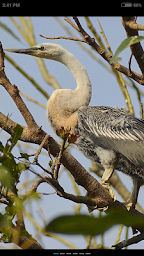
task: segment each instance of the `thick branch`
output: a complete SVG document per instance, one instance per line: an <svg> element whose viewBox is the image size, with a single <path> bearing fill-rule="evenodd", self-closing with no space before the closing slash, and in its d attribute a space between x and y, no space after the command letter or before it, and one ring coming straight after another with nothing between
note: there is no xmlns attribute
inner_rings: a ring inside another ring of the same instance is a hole
<svg viewBox="0 0 144 256"><path fill-rule="evenodd" d="M47 176L43 177L42 177L36 181L34 183L30 189L23 198L24 200L32 193L36 191L38 186L43 182L46 182L52 186L56 191L59 196L77 203L83 203L90 206L96 206L97 202L97 199L91 198L87 196L79 196L67 193L64 191L63 187L61 187L58 181L54 179ZM116 200L109 208L108 211L112 209L112 208L117 209L120 211L123 210L127 211L127 210L126 206L122 203ZM132 214L138 218L140 218L144 220L144 215L136 210L132 208L130 211L131 213ZM140 231L140 232L144 232L144 229L138 226L134 228Z"/></svg>
<svg viewBox="0 0 144 256"><path fill-rule="evenodd" d="M144 59L142 57L144 56L144 52L140 42L135 44L134 44L130 46L130 48L139 66L139 67L143 74L144 74ZM136 19L133 17L123 17L122 19L122 23L126 31L127 37L135 36L139 36L138 31L138 30L132 28L135 27L136 23Z"/></svg>
<svg viewBox="0 0 144 256"><path fill-rule="evenodd" d="M128 246L139 242L143 240L144 240L144 233L142 233L136 236L133 236L132 238L124 240L112 246L113 247L116 249L121 249Z"/></svg>
<svg viewBox="0 0 144 256"><path fill-rule="evenodd" d="M31 236L28 237L24 235L19 235L19 232L17 232L16 227L13 227L12 230L12 235L10 239L10 241L15 243L16 244L22 249L28 249L32 250L36 249L35 250L39 249L40 250L45 249ZM18 238L17 236L18 234Z"/></svg>
<svg viewBox="0 0 144 256"><path fill-rule="evenodd" d="M112 203L112 199L109 193L89 172L88 173L85 169L71 154L66 151L64 151L61 159L61 163L70 171L74 178L77 183L78 184L84 187L88 192L91 197L96 199L97 206L99 207L103 207L108 205ZM40 145L44 139L46 135L46 134L43 130L38 127L34 128L30 127L31 128L25 127L23 125L23 132L20 138L22 141L34 143ZM13 122L9 117L9 119L4 115L0 112L0 127L4 127L4 130L11 134L13 133L13 128L15 127L17 123ZM59 144L50 136L49 135L49 140L46 141L43 146L46 150L50 149L50 153L55 157L59 154L60 148Z"/></svg>

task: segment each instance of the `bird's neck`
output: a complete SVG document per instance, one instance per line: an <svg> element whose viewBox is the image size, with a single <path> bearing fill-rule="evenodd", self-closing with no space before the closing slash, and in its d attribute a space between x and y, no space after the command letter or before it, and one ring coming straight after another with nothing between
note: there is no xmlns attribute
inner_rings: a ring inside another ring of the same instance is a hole
<svg viewBox="0 0 144 256"><path fill-rule="evenodd" d="M69 89L63 89L55 90L52 95L48 102L47 109L47 114L48 120L53 128L55 129L53 130L59 129L63 126L66 130L67 127L71 127L71 132L74 133L75 127L77 123L78 119L78 114L77 114L80 107L84 106L88 106L91 98L91 84L86 70L83 66L75 57L75 56L70 53L64 49L64 51L59 58L54 60L61 62L66 66L67 66L74 76L76 80L77 84L77 88L73 91Z"/></svg>
<svg viewBox="0 0 144 256"><path fill-rule="evenodd" d="M76 91L75 96L75 101L77 96L77 102L79 102L79 107L83 106L87 106L89 104L91 97L91 83L88 76L87 72L85 68L74 55L64 49L64 52L59 60L62 63L69 69L75 78L77 83L77 88L74 90Z"/></svg>

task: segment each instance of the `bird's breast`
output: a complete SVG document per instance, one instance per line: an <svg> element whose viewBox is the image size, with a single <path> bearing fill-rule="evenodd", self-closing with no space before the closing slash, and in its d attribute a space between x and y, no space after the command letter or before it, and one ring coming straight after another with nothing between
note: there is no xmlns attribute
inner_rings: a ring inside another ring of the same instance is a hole
<svg viewBox="0 0 144 256"><path fill-rule="evenodd" d="M56 107L51 107L51 105L48 105L47 110L47 120L50 125L54 131L58 130L62 127L66 128L64 129L71 128L71 133L74 134L75 132L75 128L77 124L78 120L78 117L77 112L71 113L67 111L64 111L59 108L59 109L54 108Z"/></svg>

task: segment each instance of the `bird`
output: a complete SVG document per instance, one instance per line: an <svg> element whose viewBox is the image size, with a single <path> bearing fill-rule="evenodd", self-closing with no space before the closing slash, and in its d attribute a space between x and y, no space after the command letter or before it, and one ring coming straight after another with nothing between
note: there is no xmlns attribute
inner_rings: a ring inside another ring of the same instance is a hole
<svg viewBox="0 0 144 256"><path fill-rule="evenodd" d="M70 132L77 135L77 139L75 143L80 151L89 159L102 165L104 169L104 173L101 180L101 185L107 185L110 178L115 170L120 171L131 177L134 185L130 198L127 203L129 209L136 206L139 190L139 189L144 183L144 121L129 114L122 110L113 108L108 106L89 106L92 93L92 86L89 77L85 68L77 58L71 53L58 44L50 43L43 43L27 49L6 49L6 51L31 55L36 57L54 60L64 64L71 72L76 80L77 86L75 90L67 89L56 89L52 94L46 105L46 114L48 122L55 132L62 127L66 130L69 126L71 130Z"/></svg>

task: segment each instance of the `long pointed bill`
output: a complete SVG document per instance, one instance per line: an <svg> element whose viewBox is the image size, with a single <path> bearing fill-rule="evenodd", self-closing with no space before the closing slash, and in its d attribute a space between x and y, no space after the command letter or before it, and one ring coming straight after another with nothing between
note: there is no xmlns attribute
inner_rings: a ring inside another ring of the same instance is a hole
<svg viewBox="0 0 144 256"><path fill-rule="evenodd" d="M38 47L31 47L33 48L23 49L5 49L5 51L11 52L24 54L35 55L35 54L38 49Z"/></svg>

